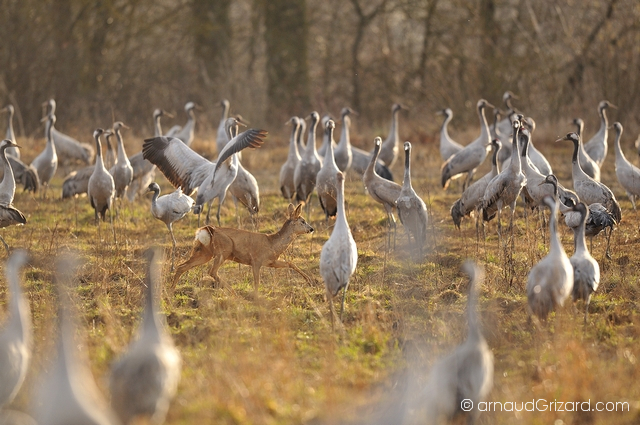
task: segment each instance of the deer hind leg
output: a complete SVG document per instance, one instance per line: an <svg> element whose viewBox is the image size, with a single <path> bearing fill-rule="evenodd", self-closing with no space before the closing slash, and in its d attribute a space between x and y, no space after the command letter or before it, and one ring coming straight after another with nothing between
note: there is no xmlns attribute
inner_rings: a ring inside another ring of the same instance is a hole
<svg viewBox="0 0 640 425"><path fill-rule="evenodd" d="M254 295L257 297L260 280L260 269L262 265L262 264L258 262L254 262L252 265L254 278Z"/></svg>
<svg viewBox="0 0 640 425"><path fill-rule="evenodd" d="M214 280L217 285L221 285L221 281L218 274L218 271L222 264L226 261L226 257L222 254L219 254L214 257L213 263L209 271L209 274Z"/></svg>

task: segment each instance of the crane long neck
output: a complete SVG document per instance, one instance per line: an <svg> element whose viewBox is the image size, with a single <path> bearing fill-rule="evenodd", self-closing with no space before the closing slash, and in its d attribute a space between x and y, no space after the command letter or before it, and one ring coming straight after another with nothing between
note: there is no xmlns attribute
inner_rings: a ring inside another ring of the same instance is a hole
<svg viewBox="0 0 640 425"><path fill-rule="evenodd" d="M480 121L481 127L481 137L478 139L480 144L487 145L490 138L490 133L485 115L485 108L486 107L482 106L478 108L478 113Z"/></svg>
<svg viewBox="0 0 640 425"><path fill-rule="evenodd" d="M349 230L348 224L346 218L345 206L344 195L344 178L340 178L338 182L337 189L337 210L336 227L345 231Z"/></svg>
<svg viewBox="0 0 640 425"><path fill-rule="evenodd" d="M502 164L499 164L499 153L501 149L500 147L495 148L494 146L494 149L492 159L492 173L494 176L500 173L501 167Z"/></svg>
<svg viewBox="0 0 640 425"><path fill-rule="evenodd" d="M115 130L117 141L118 146L117 153L118 162L123 162L127 160L127 158L124 147L123 140L120 129Z"/></svg>
<svg viewBox="0 0 640 425"><path fill-rule="evenodd" d="M469 330L468 339L473 340L478 340L482 339L482 335L480 329L479 320L477 311L478 297L478 290L477 285L476 278L475 276L470 282L469 295L467 307L467 312L468 324Z"/></svg>
<svg viewBox="0 0 640 425"><path fill-rule="evenodd" d="M410 150L406 148L405 153L405 168L404 173L403 186L406 188L410 188L412 187L411 180L411 168L410 164L411 160Z"/></svg>
<svg viewBox="0 0 640 425"><path fill-rule="evenodd" d="M14 266L6 268L7 278L11 296L9 310L10 316L6 327L12 329L23 338L24 342L30 343L31 339L31 318L29 304L24 295L20 285L19 268Z"/></svg>
<svg viewBox="0 0 640 425"><path fill-rule="evenodd" d="M616 161L627 162L628 162L622 150L621 151L620 141L622 132L617 130L616 131L615 145L616 155Z"/></svg>
<svg viewBox="0 0 640 425"><path fill-rule="evenodd" d="M293 124L292 135L291 133L290 142L288 156L289 159L300 158L298 150L298 146L297 141L298 132L301 131L300 126L297 124Z"/></svg>
<svg viewBox="0 0 640 425"><path fill-rule="evenodd" d="M56 152L55 147L55 145L53 141L52 133L54 125L52 119L49 119L46 126L45 133L47 141L46 147L45 149L49 150L54 153Z"/></svg>
<svg viewBox="0 0 640 425"><path fill-rule="evenodd" d="M5 145L0 148L0 157L2 158L3 164L4 175L2 180L0 183L0 191L6 198L12 200L7 204L11 204L14 196L16 187L14 175L11 165L7 159L6 150L9 147Z"/></svg>
<svg viewBox="0 0 640 425"><path fill-rule="evenodd" d="M144 309L141 328L145 333L149 337L156 341L160 339L161 334L160 333L161 324L159 323L158 310L156 298L156 279L149 275L156 272L152 270L153 263L156 267L160 265L150 262L145 281L146 286L145 293L145 298Z"/></svg>
<svg viewBox="0 0 640 425"><path fill-rule="evenodd" d="M379 154L380 150L380 146L376 145L373 153L371 156L370 162L367 169L371 169L371 172L375 174L376 173L375 169L375 165L378 159Z"/></svg>
<svg viewBox="0 0 640 425"><path fill-rule="evenodd" d="M223 122L227 120L229 116L229 112L230 106L229 108L229 103L225 102L224 102L222 106L223 106L222 112L222 116L221 121Z"/></svg>
<svg viewBox="0 0 640 425"><path fill-rule="evenodd" d="M574 149L572 159L572 167L573 177L582 176L586 176L580 165L579 158L579 154L578 156L579 151L582 147L581 140L574 140Z"/></svg>
<svg viewBox="0 0 640 425"><path fill-rule="evenodd" d="M552 257L556 258L563 250L557 231L557 221L558 207L558 203L559 202L555 201L553 206L551 212L549 223L550 229L550 255L553 253Z"/></svg>
<svg viewBox="0 0 640 425"><path fill-rule="evenodd" d="M335 160L333 144L334 144L334 139L333 135L334 129L330 127L326 130L328 137L328 141L327 150L324 159L323 165L327 164L328 167L334 165L330 168L337 168Z"/></svg>
<svg viewBox="0 0 640 425"><path fill-rule="evenodd" d="M160 193L160 190L156 189L153 190L154 193L152 197L152 205L157 205L157 201L159 197Z"/></svg>
<svg viewBox="0 0 640 425"><path fill-rule="evenodd" d="M576 252L587 252L585 232L585 224L587 216L587 212L585 210L585 214L581 214L580 219L580 223L575 233L574 232L575 248Z"/></svg>
<svg viewBox="0 0 640 425"><path fill-rule="evenodd" d="M350 130L349 128L350 124L350 120L347 116L343 116L342 121L341 137L340 138L339 144L341 147L345 146L350 146Z"/></svg>
<svg viewBox="0 0 640 425"><path fill-rule="evenodd" d="M96 167L103 169L105 169L102 153L102 149L100 140L99 136L95 136L96 148Z"/></svg>
<svg viewBox="0 0 640 425"><path fill-rule="evenodd" d="M449 136L448 133L448 125L452 118L452 115L445 113L445 118L442 124L441 129L441 133L447 137Z"/></svg>
<svg viewBox="0 0 640 425"><path fill-rule="evenodd" d="M9 109L7 116L7 122L6 139L9 139L15 142L15 136L13 126L13 116L14 114L13 109Z"/></svg>
<svg viewBox="0 0 640 425"><path fill-rule="evenodd" d="M399 109L395 108L394 108L392 113L392 117L389 136L390 139L395 141L399 139L398 119L398 115Z"/></svg>
<svg viewBox="0 0 640 425"><path fill-rule="evenodd" d="M309 130L306 149L305 154L309 157L317 153L316 144L316 130L318 122L315 118L312 118L312 122L310 126L309 125Z"/></svg>
<svg viewBox="0 0 640 425"><path fill-rule="evenodd" d="M511 160L510 167L516 174L522 171L522 166L520 158L519 140L520 133L519 129L514 131L512 142L513 146L512 151L512 155Z"/></svg>
<svg viewBox="0 0 640 425"><path fill-rule="evenodd" d="M163 135L162 133L161 122L161 115L159 114L154 117L155 137L159 137Z"/></svg>

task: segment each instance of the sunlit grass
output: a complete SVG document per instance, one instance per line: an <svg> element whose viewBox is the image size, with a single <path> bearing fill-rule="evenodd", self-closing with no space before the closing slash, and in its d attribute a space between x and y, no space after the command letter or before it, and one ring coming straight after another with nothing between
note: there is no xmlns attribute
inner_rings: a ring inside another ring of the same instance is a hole
<svg viewBox="0 0 640 425"><path fill-rule="evenodd" d="M183 275L172 298L164 291L163 307L171 333L184 358L181 384L166 423L280 424L354 421L394 393L394 378L407 369L418 384L425 381L430 365L465 338L467 283L458 270L465 258L475 258L487 269L480 302L484 333L495 356L495 386L490 398L495 401L527 401L534 398L631 402L631 413L580 414L555 412L483 414L482 423L551 423L558 418L567 423L635 423L640 419L637 359L640 355L638 300L638 223L625 196L615 180L611 155L603 168L603 179L618 195L623 208L623 223L613 234L613 260L604 260L604 238L594 239L594 255L602 269L601 287L592 300L588 327L582 328L582 305L576 313L570 301L541 330L528 323L524 288L529 268L547 253L549 233L534 229L540 223L534 213L525 221L519 206L515 230L515 251L507 268L505 251L499 249L493 221L486 229L487 239L477 241L474 220L464 220L461 231L455 230L448 211L461 187L455 182L446 193L439 188L439 155L432 140L414 143L414 186L430 207L432 235L428 238L430 249L421 259L408 248L403 228L399 223L395 250L385 254L387 226L383 209L364 192L359 176L349 176L346 183L347 216L358 246L359 262L347 294L343 326L333 332L318 267L320 249L332 230L314 196L309 219L316 233L299 237L284 255L316 280L310 285L294 272L262 268L259 300L254 300L252 269L228 261L220 270L223 287L215 288L205 265ZM150 197L124 204L115 221L115 239L109 221L96 228L88 199L59 200L62 177L59 172L47 201L18 191L14 203L27 217L27 226L2 229L3 235L12 248L28 248L34 263L25 272L25 283L34 316L35 356L26 384L12 407L27 410L38 374L49 362L56 306L52 280L56 255L67 250L78 252L83 261L76 283L75 294L81 310L84 335L93 373L105 395L108 366L133 337L141 308L144 249L160 244L169 260L171 241L165 225L150 216ZM258 230L271 233L281 227L287 202L280 196L276 174L286 154L284 141L269 135L271 146L245 155L243 161L260 183L261 205ZM178 241L177 262L187 259L198 220L191 214L173 227ZM569 173L560 169L569 157L568 146L541 145L564 184ZM233 204L229 198L222 209L223 225L237 227ZM573 243L570 232L561 226L563 244L571 256ZM238 211L242 228L254 229L246 209ZM195 145L211 155L212 141ZM161 175L157 180L166 194L170 187ZM399 162L393 169L397 182L403 167ZM164 265L164 281L170 278L168 260ZM5 305L6 288L1 285L0 302ZM477 174L482 175L489 164L484 164Z"/></svg>

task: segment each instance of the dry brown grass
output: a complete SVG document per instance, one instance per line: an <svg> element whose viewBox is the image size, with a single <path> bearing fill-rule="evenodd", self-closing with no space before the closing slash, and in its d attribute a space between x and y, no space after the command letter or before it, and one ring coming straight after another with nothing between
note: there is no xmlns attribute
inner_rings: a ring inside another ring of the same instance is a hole
<svg viewBox="0 0 640 425"><path fill-rule="evenodd" d="M466 282L458 271L463 259L474 258L485 266L486 274L480 305L485 335L495 356L495 384L490 400L524 402L537 398L567 401L629 401L631 412L584 414L557 412L490 413L483 415L481 423L530 423L603 424L640 422L640 373L637 366L640 348L638 219L616 181L611 151L603 170L603 181L611 186L623 206L623 223L613 234L613 260L604 260L604 238L595 239L594 254L602 269L601 287L592 301L588 327L583 329L581 313L574 313L570 302L540 330L527 323L525 287L528 270L548 251L535 215L529 216L527 229L519 206L512 277L506 273L505 254L498 251L494 222L487 227L487 241L476 244L475 227L470 219L463 222L462 231L455 230L448 211L460 187L455 182L446 193L438 187L440 158L433 138L414 141L414 185L429 207L432 227L431 251L421 259L411 258L402 227L398 227L397 249L384 257L386 226L383 209L365 194L359 177L347 177L348 219L358 245L359 263L347 295L343 332L332 333L318 268L320 250L330 231L314 197L310 222L317 229L313 235L300 237L286 255L318 281L311 286L292 271L263 269L259 301L253 299L251 268L227 262L219 272L226 286L214 289L204 267L194 269L179 281L174 299L164 299L164 308L173 337L184 358L183 378L166 423L268 424L370 422L367 415L387 400L402 401L397 389L407 373L416 385L425 381L430 365L465 338ZM25 284L33 311L35 331L35 357L25 386L12 407L27 410L37 376L50 359L55 307L52 274L56 254L69 248L79 252L85 262L80 272L76 294L83 313L83 330L94 376L104 391L109 364L128 342L139 318L143 272L142 252L153 243L164 247L168 255L171 245L165 226L150 216L148 198L126 206L116 223L117 245L113 241L108 225L102 225L100 241L87 198L60 201L61 172L53 183L57 196L46 201L18 192L14 204L27 215L27 226L4 229L2 234L11 246L28 248L35 260L26 271ZM246 167L253 172L261 186L260 231L274 231L282 225L286 203L278 191L277 173L286 155L286 131L271 135L262 151L244 155ZM537 146L546 153L562 182L568 184L570 147L540 141L552 139L541 125ZM179 259L188 255L197 220L191 215L175 225ZM232 202L223 207L224 226L236 226ZM40 140L22 140L24 156L31 159ZM197 141L194 147L213 156L212 142ZM572 249L571 233L564 228L562 238L570 256ZM240 211L243 228L252 228L246 211ZM134 137L127 137L130 154L138 151ZM400 162L393 170L397 181L403 176ZM169 186L162 176L157 180L166 192ZM468 140L456 134L466 144L476 132L470 129ZM4 305L6 289L1 285L0 298ZM489 169L485 163L478 176ZM168 261L163 268L168 279Z"/></svg>

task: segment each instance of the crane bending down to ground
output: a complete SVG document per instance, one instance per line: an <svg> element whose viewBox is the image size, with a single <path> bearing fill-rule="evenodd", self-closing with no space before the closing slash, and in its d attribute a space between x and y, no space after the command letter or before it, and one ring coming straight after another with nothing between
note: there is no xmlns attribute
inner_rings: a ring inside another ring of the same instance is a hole
<svg viewBox="0 0 640 425"><path fill-rule="evenodd" d="M144 308L136 339L132 341L126 351L113 364L109 381L110 391L112 395L111 404L114 410L125 425L136 419L144 419L153 424L163 424L171 401L175 394L180 380L181 364L181 356L167 331L164 317L160 311L159 304L161 285L161 251L153 247L144 254L147 259L147 271L143 289L144 297Z"/></svg>
<svg viewBox="0 0 640 425"><path fill-rule="evenodd" d="M336 172L337 188L337 207L336 222L330 237L325 243L322 248L320 259L320 274L325 282L326 294L330 309L332 327L334 323L334 312L333 299L338 293L341 288L343 290L340 313L340 320L342 320L346 293L349 283L351 277L355 271L358 257L357 248L347 221L344 204L344 175L339 171Z"/></svg>
<svg viewBox="0 0 640 425"><path fill-rule="evenodd" d="M448 421L458 414L465 414L468 404L462 404L470 400L472 408L469 414L468 423L474 423L478 418L480 411L478 404L486 399L493 386L494 361L492 352L482 334L477 309L479 294L479 288L484 278L484 270L471 260L467 260L462 267L463 272L469 277L469 291L467 307L468 327L467 339L450 354L439 360L433 365L425 388L422 393L422 397L418 401L423 404L426 411L428 424L439 424L443 419Z"/></svg>

